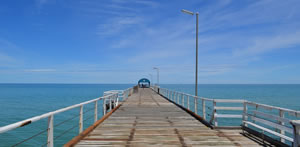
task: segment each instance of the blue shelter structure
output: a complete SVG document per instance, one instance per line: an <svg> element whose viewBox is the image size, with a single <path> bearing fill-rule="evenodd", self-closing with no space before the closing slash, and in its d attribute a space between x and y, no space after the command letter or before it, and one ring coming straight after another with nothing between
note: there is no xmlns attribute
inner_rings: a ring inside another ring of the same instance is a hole
<svg viewBox="0 0 300 147"><path fill-rule="evenodd" d="M138 86L141 88L149 88L150 86L150 80L146 79L147 78L143 78L138 81Z"/></svg>

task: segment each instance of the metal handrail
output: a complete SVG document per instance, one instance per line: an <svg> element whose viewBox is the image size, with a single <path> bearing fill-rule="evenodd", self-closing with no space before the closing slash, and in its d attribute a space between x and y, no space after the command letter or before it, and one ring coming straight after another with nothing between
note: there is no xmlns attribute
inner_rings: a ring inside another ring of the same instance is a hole
<svg viewBox="0 0 300 147"><path fill-rule="evenodd" d="M83 112L83 106L88 104L95 103L94 110L94 121L95 123L98 119L98 115L97 117L98 112L97 103L99 100L103 100L103 110L104 116L107 112L112 110L112 107L113 103L116 107L117 106L120 98L127 99L129 95L133 93L133 92L132 88L129 88L125 90L113 90L105 92L104 96L94 99L77 104L60 109L40 115L26 119L26 120L21 121L1 127L0 128L0 133L4 133L8 131L13 130L20 127L26 126L34 122L38 121L42 119L48 118L47 139L47 143L45 144L49 147L53 147L54 145L54 140L53 133L54 127L57 125L53 125L54 115L70 110L76 108L80 108L79 117L79 132L80 134L83 130L83 122L86 120L83 120L83 114L88 111ZM36 135L34 135L28 139L24 141L19 142L22 143L39 135L41 134L39 133ZM109 103L109 109L108 111L106 110L107 100ZM88 118L91 119L92 117ZM92 110L87 110L90 111Z"/></svg>
<svg viewBox="0 0 300 147"><path fill-rule="evenodd" d="M296 118L300 117L300 111L293 110L289 109L251 102L246 100L238 99L213 99L209 98L199 97L193 95L175 91L164 88L156 88L151 88L168 99L173 102L184 107L198 115L198 109L202 107L202 118L213 126L218 127L218 118L237 118L241 119L242 126L248 127L248 124L253 126L259 129L263 129L263 133L265 131L281 138L281 142L285 143L286 140L292 142L295 147L300 145L300 120L292 120L283 116L286 112L290 116L296 117ZM276 110L279 112L277 116L263 112L260 112L256 109L261 108L265 110ZM236 104L243 106L239 106L229 107L228 105L223 107L221 106L217 106L217 103L221 103ZM206 102L212 103L212 109L207 109L211 111L211 115L205 111L207 110ZM194 110L190 110L190 98L194 98ZM225 114L220 113L220 111L229 111L237 111L237 114L229 114L225 113ZM256 110L252 111L248 110L248 107L255 107ZM256 123L256 121L263 124L269 127L264 127ZM284 133L292 133L292 136L288 136ZM275 132L267 128L271 128L270 127L275 129ZM207 115L211 117L209 121L206 117ZM263 117L258 117L255 115L263 115ZM199 100L201 100L201 104L199 108ZM248 113L251 112L256 113L253 115ZM185 97L188 100L185 104ZM248 121L249 117L253 122ZM289 128L291 125L293 129ZM272 121L268 120L271 119ZM184 105L187 104L187 106Z"/></svg>

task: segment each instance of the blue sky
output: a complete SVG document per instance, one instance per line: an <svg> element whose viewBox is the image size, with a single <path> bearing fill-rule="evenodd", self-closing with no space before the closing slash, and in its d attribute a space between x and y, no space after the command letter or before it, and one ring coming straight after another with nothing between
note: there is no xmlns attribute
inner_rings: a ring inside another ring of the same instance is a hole
<svg viewBox="0 0 300 147"><path fill-rule="evenodd" d="M300 0L277 1L273 0L192 0L187 1L179 0L158 0L59 0L0 0L0 83L136 83L140 77L148 77L152 74L155 81L156 73L153 67L160 67L160 83L194 83L195 59L195 16L181 13L181 9L199 12L199 83L213 84L217 83L226 84L265 84L300 83Z"/></svg>

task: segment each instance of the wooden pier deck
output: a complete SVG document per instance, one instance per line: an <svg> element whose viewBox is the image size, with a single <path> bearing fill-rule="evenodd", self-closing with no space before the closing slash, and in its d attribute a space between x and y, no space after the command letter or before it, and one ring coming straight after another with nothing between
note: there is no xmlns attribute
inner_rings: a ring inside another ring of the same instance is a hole
<svg viewBox="0 0 300 147"><path fill-rule="evenodd" d="M264 143L258 138L247 133L243 134L241 130L214 130L209 128L182 109L148 88L144 89L139 89L138 92L132 95L113 113L105 120L75 145L77 147L108 146L139 146L143 147L148 146L263 146L261 145L268 146L264 141Z"/></svg>

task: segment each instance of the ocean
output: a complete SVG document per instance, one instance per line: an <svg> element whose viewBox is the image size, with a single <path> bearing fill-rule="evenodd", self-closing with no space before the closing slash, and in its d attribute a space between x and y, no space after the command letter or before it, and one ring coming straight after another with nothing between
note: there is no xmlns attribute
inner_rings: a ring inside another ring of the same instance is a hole
<svg viewBox="0 0 300 147"><path fill-rule="evenodd" d="M48 112L102 96L104 91L113 90L123 90L133 86L135 84L0 84L0 126L6 125ZM300 111L300 84L213 84L200 84L198 87L198 95L202 97L221 99L243 99L260 103L287 108ZM43 132L41 134L28 141L21 144L18 146L43 146L47 139L45 130L47 127L47 119L44 119L21 128L16 129L2 134L0 134L0 146L11 146L39 132ZM55 146L61 146L78 134L78 117L59 125L63 121L74 116L79 113L79 109L74 109L54 116L54 125L58 125L54 131L54 137L58 137L55 141ZM194 94L194 84L162 84L161 87L179 91L191 94ZM94 105L91 104L83 108L85 112L84 117L87 121L85 123L84 128L86 128L93 123L93 119L89 119L93 116L93 110ZM99 118L102 114L102 110L99 110ZM63 132L69 129L71 130L68 132ZM63 133L65 133L63 136L59 136Z"/></svg>

